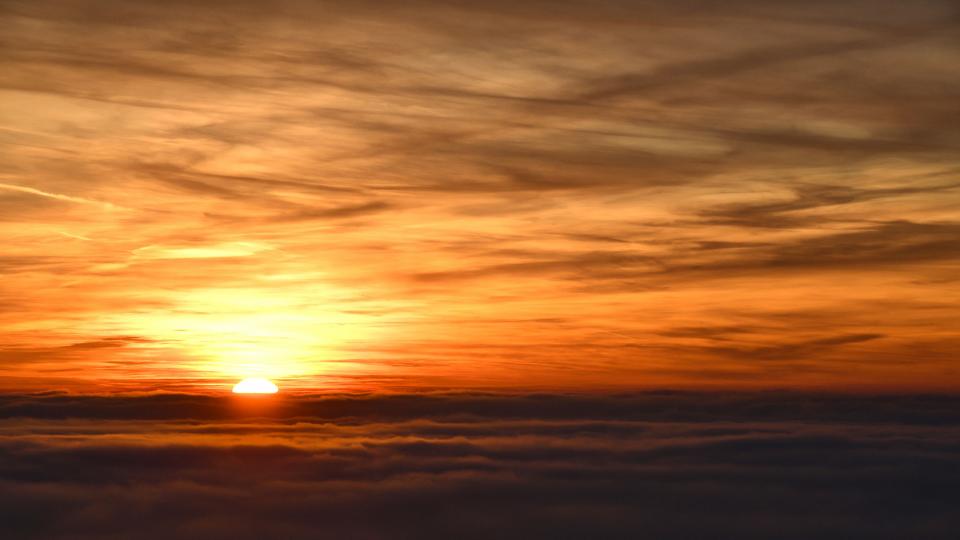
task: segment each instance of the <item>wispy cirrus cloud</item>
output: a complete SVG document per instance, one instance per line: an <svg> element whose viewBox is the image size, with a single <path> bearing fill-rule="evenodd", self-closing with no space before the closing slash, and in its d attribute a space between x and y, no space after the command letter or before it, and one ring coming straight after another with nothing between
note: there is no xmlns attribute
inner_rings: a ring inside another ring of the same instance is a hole
<svg viewBox="0 0 960 540"><path fill-rule="evenodd" d="M153 339L156 349L106 349L100 363L62 364L79 378L125 383L119 365L147 363L157 380L186 376L198 384L232 377L243 366L322 377L325 384L510 386L518 381L557 388L566 384L739 385L956 385L956 375L944 362L955 344L957 229L957 11L951 1L733 2L720 6L705 2L417 2L403 9L378 2L314 3L106 2L4 2L0 81L5 107L0 134L0 233L6 241L0 265L7 275L0 300L18 310L0 314L6 340L40 351L127 334ZM784 312L816 314L815 329L764 319ZM698 334L688 329L748 327L750 333ZM50 374L17 373L42 388ZM885 337L846 344L831 341L870 334ZM797 361L764 362L786 349Z"/></svg>

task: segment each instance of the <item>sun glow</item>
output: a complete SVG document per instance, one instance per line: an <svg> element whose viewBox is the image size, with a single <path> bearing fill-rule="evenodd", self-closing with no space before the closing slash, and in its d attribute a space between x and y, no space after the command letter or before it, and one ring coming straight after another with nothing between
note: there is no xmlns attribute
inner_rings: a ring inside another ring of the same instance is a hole
<svg viewBox="0 0 960 540"><path fill-rule="evenodd" d="M273 394L278 392L279 388L269 380L262 378L252 377L254 378L247 378L234 385L233 389L233 393L244 394Z"/></svg>
<svg viewBox="0 0 960 540"><path fill-rule="evenodd" d="M368 343L384 341L397 315L368 315L385 311L398 314L408 312L403 301L356 299L367 289L348 290L323 284L328 275L316 272L303 274L289 273L266 274L245 287L215 287L165 291L162 301L176 307L168 310L147 310L137 313L126 312L99 319L90 331L95 332L103 323L123 328L123 334L143 336L147 341L124 347L122 351L130 355L143 348L145 356L154 348L165 348L178 360L157 370L156 378L170 378L171 366L181 374L237 381L247 377L276 378L288 380L301 380L317 376L332 376L362 368L354 359L368 360L371 354L361 351ZM310 279L318 282L306 287L300 287Z"/></svg>

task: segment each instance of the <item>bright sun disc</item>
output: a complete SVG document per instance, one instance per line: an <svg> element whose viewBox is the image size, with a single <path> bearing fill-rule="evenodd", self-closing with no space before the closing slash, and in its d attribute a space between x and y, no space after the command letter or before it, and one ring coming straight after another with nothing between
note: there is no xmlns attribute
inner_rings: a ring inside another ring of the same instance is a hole
<svg viewBox="0 0 960 540"><path fill-rule="evenodd" d="M269 394L278 393L278 386L266 379L260 378L247 378L234 385L232 392L236 393L251 394Z"/></svg>

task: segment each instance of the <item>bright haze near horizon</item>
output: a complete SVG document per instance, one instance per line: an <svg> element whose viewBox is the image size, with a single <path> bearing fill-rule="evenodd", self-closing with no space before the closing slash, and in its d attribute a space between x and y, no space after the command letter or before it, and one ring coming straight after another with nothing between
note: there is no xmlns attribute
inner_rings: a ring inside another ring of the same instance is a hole
<svg viewBox="0 0 960 540"><path fill-rule="evenodd" d="M641 538L666 539L955 538L960 435L960 6L953 0L414 0L402 2L363 0L0 0L0 537L37 539L164 538Z"/></svg>

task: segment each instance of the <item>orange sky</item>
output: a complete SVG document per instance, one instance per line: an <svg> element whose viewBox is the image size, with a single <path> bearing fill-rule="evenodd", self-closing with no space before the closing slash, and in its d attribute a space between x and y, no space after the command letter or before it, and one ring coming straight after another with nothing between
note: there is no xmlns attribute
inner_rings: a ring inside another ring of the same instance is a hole
<svg viewBox="0 0 960 540"><path fill-rule="evenodd" d="M4 389L224 389L243 376L264 376L301 389L740 387L958 389L960 337L960 58L955 5L947 0L834 2L731 1L621 2L348 2L132 2L4 1L0 53L0 376Z"/></svg>

